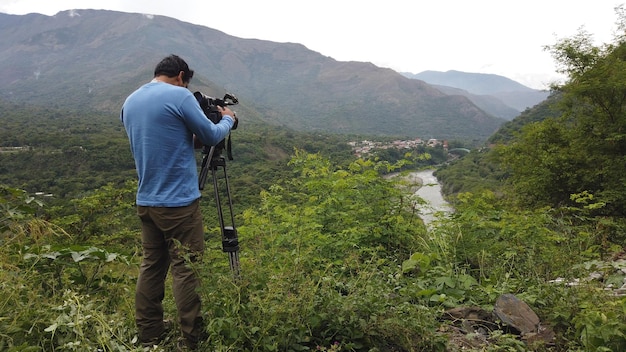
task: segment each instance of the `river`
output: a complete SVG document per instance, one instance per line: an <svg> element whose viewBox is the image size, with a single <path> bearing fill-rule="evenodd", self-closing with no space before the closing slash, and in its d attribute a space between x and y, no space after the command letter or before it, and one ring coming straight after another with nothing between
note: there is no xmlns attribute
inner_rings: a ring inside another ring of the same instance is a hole
<svg viewBox="0 0 626 352"><path fill-rule="evenodd" d="M412 180L419 181L423 185L414 193L418 196L425 200L426 204L419 206L420 216L427 226L435 219L437 213L448 213L453 210L448 202L443 197L441 191L441 186L436 178L433 174L434 170L422 170L424 171L411 172L407 177Z"/></svg>

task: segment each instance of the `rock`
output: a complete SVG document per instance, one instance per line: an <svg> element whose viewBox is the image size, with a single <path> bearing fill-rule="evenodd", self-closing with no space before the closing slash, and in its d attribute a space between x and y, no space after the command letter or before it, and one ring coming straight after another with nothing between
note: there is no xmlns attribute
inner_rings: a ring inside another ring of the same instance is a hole
<svg viewBox="0 0 626 352"><path fill-rule="evenodd" d="M524 302L520 300L515 296L511 294L504 294L499 297L494 307L494 314L505 324L520 332L521 338L526 341L529 345L538 344L551 345L554 343L555 335L553 329L547 326L542 326L539 318L533 310Z"/></svg>
<svg viewBox="0 0 626 352"><path fill-rule="evenodd" d="M530 307L525 303L512 294L503 294L498 298L494 307L494 314L506 325L515 329L520 332L521 335L525 335L531 333L538 333L539 327L540 319Z"/></svg>
<svg viewBox="0 0 626 352"><path fill-rule="evenodd" d="M549 327L541 325L540 319L528 305L512 294L505 294L498 297L492 313L476 306L451 308L445 311L443 318L452 321L453 325L449 327L451 335L451 344L457 346L450 351L463 350L472 347L476 347L476 344L488 345L492 331L500 330L504 327L510 328L511 332L520 335L520 339L530 346L542 345L546 346L553 345L555 337L554 331Z"/></svg>

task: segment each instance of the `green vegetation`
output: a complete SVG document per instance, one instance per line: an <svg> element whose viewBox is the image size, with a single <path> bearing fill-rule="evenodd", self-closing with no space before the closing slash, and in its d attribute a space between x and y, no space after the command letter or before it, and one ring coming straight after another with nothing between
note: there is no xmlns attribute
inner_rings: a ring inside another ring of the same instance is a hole
<svg viewBox="0 0 626 352"><path fill-rule="evenodd" d="M444 221L432 232L427 232L418 216L404 205L413 202L400 188L379 176L393 168L389 163L358 160L341 169L320 155L297 150L288 165L293 177L280 180L260 194L260 206L247 209L239 217L240 227L242 278L234 282L216 234L208 233L208 254L197 269L203 278L202 293L208 322L206 347L218 351L239 350L252 351L349 350L443 351L450 347L445 323L440 319L445 309L464 305L490 307L499 294L514 292L533 304L544 320L558 328L559 350L585 350L590 346L623 346L621 313L626 302L606 294L600 285L562 286L548 283L546 279L569 274L584 275L593 269L611 270L611 262L599 262L592 247L601 239L579 235L581 227L569 226L570 233L559 232L565 227L544 211L511 212L491 194L465 195L458 204L455 216ZM1 249L2 277L0 311L0 346L6 351L91 350L129 351L140 350L135 343L132 298L140 253L136 230L130 230L117 215L132 216L132 206L133 182L120 187L104 186L74 205L81 210L74 219L67 217L46 221L37 216L41 209L37 202L23 191L2 187ZM486 350L520 347L518 340L507 334L495 335ZM580 339L591 328L603 330L593 342ZM595 326L605 316L613 325ZM166 311L173 316L175 310L169 298ZM80 232L77 223L90 231L90 237ZM579 264L595 257L589 268Z"/></svg>
<svg viewBox="0 0 626 352"><path fill-rule="evenodd" d="M299 133L256 125L233 132L236 153L231 168L241 249L241 279L233 279L212 217L206 217L208 253L196 269L201 276L208 337L202 346L211 351L618 351L626 350L626 297L614 294L624 283L626 264L624 257L626 193L623 189L625 144L626 44L620 36L617 43L596 49L584 34L559 42L550 49L570 78L547 103L551 106L526 110L527 123L515 122L496 139L496 146L474 151L436 171L456 211L426 228L411 205L419 202L400 181L389 180L383 175L429 164L443 155L441 150L421 150L406 154L387 149L370 159L354 159L342 138ZM132 298L141 254L133 203L135 183L123 129L111 116L93 116L89 120L56 111L5 108L3 115L11 132L2 135L1 182L12 186L0 186L0 351L141 351L136 342ZM444 317L446 309L462 307L493 308L495 300L504 293L513 293L528 303L554 334L554 339L523 339L503 325L492 326L486 333L460 330ZM64 195L50 198L32 197L35 190ZM167 314L175 316L170 291L165 301ZM24 118L24 111L45 116L46 120ZM177 335L173 334L159 350L168 350Z"/></svg>

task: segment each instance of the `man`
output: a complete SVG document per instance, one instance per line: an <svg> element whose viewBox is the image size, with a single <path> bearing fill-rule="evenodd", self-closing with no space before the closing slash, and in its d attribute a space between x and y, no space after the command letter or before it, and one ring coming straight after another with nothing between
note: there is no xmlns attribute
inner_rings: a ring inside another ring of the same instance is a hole
<svg viewBox="0 0 626 352"><path fill-rule="evenodd" d="M137 211L142 227L141 233L143 256L136 288L136 322L140 341L145 346L157 345L166 333L162 302L164 296L166 275L170 268L173 280L173 292L184 343L191 349L195 349L203 332L200 297L197 291L199 280L185 258L195 261L200 259L204 251L203 225L199 205L200 192L198 187L197 168L194 150L194 138L198 139L205 145L215 145L226 137L236 121L235 114L228 108L218 107L223 117L219 123L214 124L205 116L195 97L187 88L193 74L184 60L175 55L169 55L157 64L152 81L140 87L127 98L122 108L120 116L128 136L138 175L139 182L136 197Z"/></svg>

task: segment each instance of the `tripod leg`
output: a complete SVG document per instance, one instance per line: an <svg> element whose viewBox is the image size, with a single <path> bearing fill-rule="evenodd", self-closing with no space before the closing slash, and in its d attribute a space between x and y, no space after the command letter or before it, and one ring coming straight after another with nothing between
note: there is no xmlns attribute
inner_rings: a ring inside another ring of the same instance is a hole
<svg viewBox="0 0 626 352"><path fill-rule="evenodd" d="M204 187L210 166L213 159L215 148L213 145L208 151L206 150L207 146L204 146L203 149L204 156L202 160L200 173L199 174L199 189L200 191L204 190Z"/></svg>
<svg viewBox="0 0 626 352"><path fill-rule="evenodd" d="M229 252L229 261L231 270L235 278L238 279L240 278L239 259L239 255L238 251L233 251L235 252Z"/></svg>
<svg viewBox="0 0 626 352"><path fill-rule="evenodd" d="M228 179L226 171L226 164L224 158L212 160L212 164L211 168L215 195L216 204L218 212L222 238L222 249L229 254L229 262L231 270L235 278L239 278L240 274L239 265L239 248L238 237L234 222L234 217L232 205L232 200L229 187ZM231 226L225 225L224 217L218 179L217 169L218 167L222 168L224 176L224 182L226 187L225 191L230 213Z"/></svg>
<svg viewBox="0 0 626 352"><path fill-rule="evenodd" d="M224 178L226 191L229 210L231 222L232 223L234 229L234 222L235 224L234 217L233 206L230 189L229 181L226 170L226 165L224 160L224 169L223 167Z"/></svg>
<svg viewBox="0 0 626 352"><path fill-rule="evenodd" d="M219 182L217 173L217 169L218 165L212 165L211 168L214 189L214 193L220 226L222 230L222 237L224 234L223 230L225 225L224 220L222 208L222 203L219 188ZM217 162L219 160L212 160L211 163Z"/></svg>

